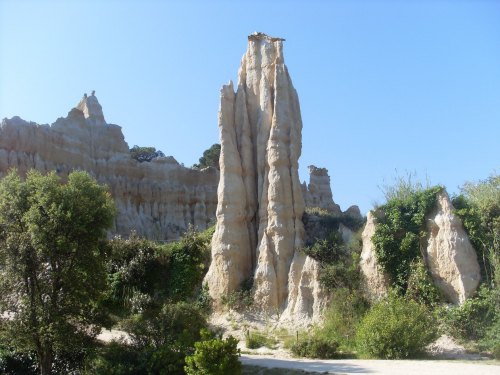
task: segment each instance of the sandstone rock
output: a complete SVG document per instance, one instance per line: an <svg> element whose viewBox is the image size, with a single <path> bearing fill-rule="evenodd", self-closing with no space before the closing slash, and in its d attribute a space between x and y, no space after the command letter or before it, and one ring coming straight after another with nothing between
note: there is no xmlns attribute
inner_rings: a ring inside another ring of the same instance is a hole
<svg viewBox="0 0 500 375"><path fill-rule="evenodd" d="M231 83L222 88L219 121L221 145L220 180L218 192L217 225L212 244L212 262L206 278L212 297L217 300L239 288L241 281L254 275L254 299L263 309L271 312L282 311L288 306L291 313L310 315L310 306L297 301L310 301L304 295L298 295L302 285L306 288L315 288L306 280L314 269L314 260L303 260L297 253L303 245L304 230L302 220L304 202L301 185L298 176L298 161L301 151L301 134L302 124L298 98L283 60L282 39L256 33L248 37L248 49L242 60L238 76L238 86L235 94ZM293 275L294 282L289 282L290 271Z"/></svg>
<svg viewBox="0 0 500 375"><path fill-rule="evenodd" d="M60 118L50 126L25 121L17 117L2 120L0 127L0 176L4 175L9 168L17 168L22 175L32 168L45 172L54 170L63 177L75 169L87 170L100 182L108 185L115 201L118 211L112 233L127 236L132 230L151 239L166 240L178 238L187 228L189 224L194 224L200 229L205 229L214 218L217 199L218 172L213 168L197 171L182 167L171 157L158 158L149 163L139 163L130 157L129 148L118 125L106 124L100 103L94 95L82 98L77 107L70 111L67 117Z"/></svg>
<svg viewBox="0 0 500 375"><path fill-rule="evenodd" d="M374 235L376 226L375 218L372 212L370 211L367 216L367 221L364 229L362 233L362 243L363 241L360 263L361 269L363 276L363 291L366 297L371 301L375 301L387 295L389 286L389 279L385 273L381 270L377 261L374 246L372 242L372 236Z"/></svg>
<svg viewBox="0 0 500 375"><path fill-rule="evenodd" d="M470 242L459 217L453 213L453 207L446 191L442 191L437 198L437 206L427 219L427 229L429 234L424 256L427 266L436 285L448 300L456 304L460 304L474 293L480 282L480 270L476 253Z"/></svg>
<svg viewBox="0 0 500 375"><path fill-rule="evenodd" d="M330 177L326 168L319 168L313 165L308 166L310 177L310 181L308 186L306 189L302 188L304 195L305 203L307 207L317 207L328 211L334 214L340 215L342 212L339 205L335 204L333 200L330 182Z"/></svg>

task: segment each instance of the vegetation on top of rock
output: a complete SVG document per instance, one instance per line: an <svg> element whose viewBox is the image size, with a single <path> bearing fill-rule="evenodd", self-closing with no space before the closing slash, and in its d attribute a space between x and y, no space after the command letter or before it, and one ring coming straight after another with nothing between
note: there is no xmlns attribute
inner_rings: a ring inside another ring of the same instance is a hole
<svg viewBox="0 0 500 375"><path fill-rule="evenodd" d="M411 272L411 264L421 256L421 243L426 239L427 233L425 223L425 218L435 207L437 200L437 194L443 190L442 186L437 186L425 189L418 185L401 184L400 186L389 191L387 203L377 208L374 213L377 225L372 239L378 263L389 276L395 287L399 289L401 293L405 293L408 286L408 282Z"/></svg>
<svg viewBox="0 0 500 375"><path fill-rule="evenodd" d="M157 151L155 147L146 147L134 145L130 150L131 157L141 163L144 162L149 162L156 158L161 157L165 157L165 155L162 151L158 150Z"/></svg>
<svg viewBox="0 0 500 375"><path fill-rule="evenodd" d="M219 161L221 149L221 144L213 144L210 148L204 151L202 157L199 158L199 163L193 165L193 168L197 168L200 169L208 167L213 167L219 170Z"/></svg>

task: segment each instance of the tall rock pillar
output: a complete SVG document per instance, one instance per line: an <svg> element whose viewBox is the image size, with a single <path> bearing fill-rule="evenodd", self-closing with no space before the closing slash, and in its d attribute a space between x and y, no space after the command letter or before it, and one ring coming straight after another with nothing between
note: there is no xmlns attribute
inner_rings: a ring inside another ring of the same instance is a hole
<svg viewBox="0 0 500 375"><path fill-rule="evenodd" d="M298 160L301 153L301 138L302 124L298 96L293 86L283 58L283 39L271 37L261 33L254 33L248 37L248 49L241 62L236 93L231 82L222 88L219 121L221 150L216 231L212 240L212 262L206 278L212 297L216 299L238 289L243 280L254 277L254 300L270 311L283 309L287 303L289 274L295 251L302 246L304 233L302 218L304 202L298 175Z"/></svg>

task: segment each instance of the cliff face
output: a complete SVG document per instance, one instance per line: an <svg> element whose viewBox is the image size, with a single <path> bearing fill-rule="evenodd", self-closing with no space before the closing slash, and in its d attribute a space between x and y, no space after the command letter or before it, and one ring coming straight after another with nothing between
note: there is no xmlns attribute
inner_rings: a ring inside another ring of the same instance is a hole
<svg viewBox="0 0 500 375"><path fill-rule="evenodd" d="M178 164L173 157L162 157L149 162L139 163L130 157L129 149L119 126L106 123L101 106L94 95L84 97L76 107L70 111L67 117L59 119L50 126L27 122L17 117L3 120L0 126L0 176L4 175L10 168L17 168L19 172L23 173L32 168L45 172L54 170L63 177L75 169L85 170L92 174L99 182L109 185L111 193L117 205L118 213L113 230L115 234L127 236L131 230L152 239L167 240L176 238L185 231L189 224L193 224L200 229L205 229L214 218L217 201L216 188L218 180L218 172L211 168L200 171L189 169Z"/></svg>
<svg viewBox="0 0 500 375"><path fill-rule="evenodd" d="M218 299L238 289L243 280L254 277L254 301L268 311L283 311L310 316L320 293L314 274L317 270L316 262L298 253L303 244L304 232L302 217L304 210L304 200L298 174L298 161L301 151L301 138L302 124L298 98L283 60L282 40L258 33L249 36L248 49L242 60L238 76L238 86L235 93L231 82L222 88L219 121L221 150L216 231L212 241L212 262L206 278L213 298Z"/></svg>
<svg viewBox="0 0 500 375"><path fill-rule="evenodd" d="M438 193L436 209L426 217L428 237L426 245L422 254L424 261L435 284L447 300L456 304L461 304L474 293L479 284L480 278L480 270L476 254L463 227L460 218L453 213L453 207L446 191ZM363 248L360 262L365 281L364 288L367 296L372 300L379 299L387 294L390 283L389 279L380 268L376 259L375 249L371 240L376 228L376 222L371 211L367 218L367 222L363 234Z"/></svg>

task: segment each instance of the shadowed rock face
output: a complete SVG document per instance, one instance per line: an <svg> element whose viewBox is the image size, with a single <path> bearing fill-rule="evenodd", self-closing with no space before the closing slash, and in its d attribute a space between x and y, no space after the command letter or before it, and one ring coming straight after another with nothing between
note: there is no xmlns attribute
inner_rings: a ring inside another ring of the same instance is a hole
<svg viewBox="0 0 500 375"><path fill-rule="evenodd" d="M151 239L169 240L178 238L187 228L190 223L204 230L214 218L217 201L216 190L218 179L218 172L212 168L199 171L186 168L178 164L173 157L160 157L148 163L139 163L130 157L129 147L125 141L120 126L106 123L101 106L94 95L82 98L77 107L71 110L66 118L60 118L50 126L27 122L17 117L3 120L0 126L0 176L4 175L10 168L17 168L22 175L32 168L45 172L55 170L60 176L65 176L75 169L88 171L100 182L108 185L117 207L117 215L112 233L128 236L131 230Z"/></svg>
<svg viewBox="0 0 500 375"><path fill-rule="evenodd" d="M249 36L248 49L241 62L236 93L231 82L222 88L219 121L221 150L216 231L212 241L212 263L206 278L213 298L217 299L238 289L242 281L254 276L254 301L269 311L281 311L285 308L311 316L319 291L316 277L311 277L317 270L316 262L296 255L303 244L304 232L302 217L304 210L304 201L298 174L298 161L301 151L301 139L302 123L298 98L283 60L282 40L259 33Z"/></svg>

